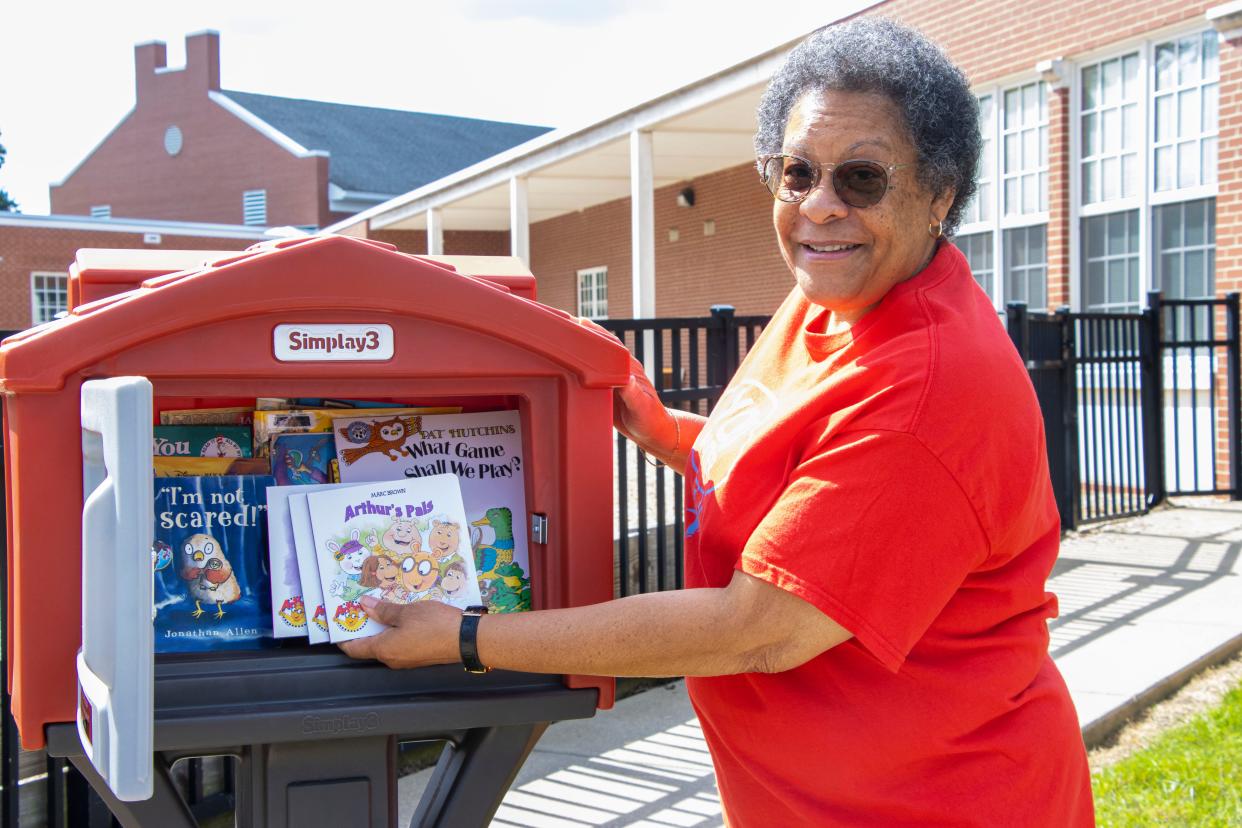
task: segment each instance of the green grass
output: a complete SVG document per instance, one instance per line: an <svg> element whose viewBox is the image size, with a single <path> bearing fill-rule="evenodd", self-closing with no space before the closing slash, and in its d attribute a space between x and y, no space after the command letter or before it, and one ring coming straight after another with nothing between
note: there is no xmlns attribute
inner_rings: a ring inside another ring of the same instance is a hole
<svg viewBox="0 0 1242 828"><path fill-rule="evenodd" d="M1220 826L1242 826L1242 685L1228 693L1217 707L1162 735L1154 744L1093 775L1097 823L1102 828L1165 826L1191 826L1209 828Z"/></svg>

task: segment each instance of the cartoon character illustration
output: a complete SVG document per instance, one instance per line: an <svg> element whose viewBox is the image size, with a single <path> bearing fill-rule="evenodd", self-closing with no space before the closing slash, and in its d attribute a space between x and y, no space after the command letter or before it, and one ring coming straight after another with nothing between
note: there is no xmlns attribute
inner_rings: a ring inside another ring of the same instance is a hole
<svg viewBox="0 0 1242 828"><path fill-rule="evenodd" d="M492 612L499 613L524 611L532 608L532 593L528 579L516 563L508 563L496 567L492 574L496 576L488 579L480 578L480 590L483 601Z"/></svg>
<svg viewBox="0 0 1242 828"><path fill-rule="evenodd" d="M512 511L504 507L493 507L486 511L485 516L471 523L471 527L480 527L472 530L472 544L476 565L480 578L496 577L491 574L496 567L513 561L514 545L514 537L512 531ZM483 531L481 527L489 527L493 530L494 538L490 544L482 544Z"/></svg>
<svg viewBox="0 0 1242 828"><path fill-rule="evenodd" d="M242 450L239 444L230 438L222 435L217 435L204 443L200 450L200 456L207 457L242 457Z"/></svg>
<svg viewBox="0 0 1242 828"><path fill-rule="evenodd" d="M334 622L342 629L348 632L355 632L367 624L368 618L360 603L352 600L337 607L334 617Z"/></svg>
<svg viewBox="0 0 1242 828"><path fill-rule="evenodd" d="M460 607L467 598L466 590L468 583L468 576L464 565L459 561L450 564L441 574L440 587L444 594L445 600Z"/></svg>
<svg viewBox="0 0 1242 828"><path fill-rule="evenodd" d="M303 600L300 596L296 596L286 599L283 603L278 613L282 620L291 627L296 628L304 627L306 623L306 618Z"/></svg>
<svg viewBox="0 0 1242 828"><path fill-rule="evenodd" d="M205 614L201 602L205 601L215 603L217 610L215 616L218 620L224 616L223 605L238 600L241 596L241 590L231 566L225 557L219 541L210 534L198 533L187 538L181 549L180 577L188 583L189 595L195 599L196 610L192 614L196 619Z"/></svg>
<svg viewBox="0 0 1242 828"><path fill-rule="evenodd" d="M394 462L400 458L405 440L411 435L421 431L422 418L414 416L399 416L374 423L365 445L358 448L346 448L341 451L341 456L347 465L352 464L363 457L373 453L385 454ZM350 432L353 424L339 429L339 433L352 440Z"/></svg>
<svg viewBox="0 0 1242 828"><path fill-rule="evenodd" d="M372 554L370 548L379 542L374 533L367 536L365 546L361 540L359 531L355 528L351 533L351 539L342 545L330 540L326 544L327 549L332 552L342 571L332 585L332 593L347 602L353 601L367 590L360 585L360 576L363 563Z"/></svg>
<svg viewBox="0 0 1242 828"><path fill-rule="evenodd" d="M444 600L444 592L436 585L440 577L440 571L433 556L429 554L421 552L402 559L400 566L402 571L401 579L402 585L409 596L407 602L411 602L429 599Z"/></svg>
<svg viewBox="0 0 1242 828"><path fill-rule="evenodd" d="M153 570L157 572L166 568L171 564L173 557L173 551L170 545L162 541L156 540L152 546L152 556Z"/></svg>
<svg viewBox="0 0 1242 828"><path fill-rule="evenodd" d="M355 421L348 424L345 428L340 430L342 435L346 437L349 441L358 444L366 444L371 440L372 430L370 424L360 421Z"/></svg>
<svg viewBox="0 0 1242 828"><path fill-rule="evenodd" d="M447 563L451 558L457 554L460 538L460 528L456 523L448 520L433 519L428 541L431 552L441 564Z"/></svg>
<svg viewBox="0 0 1242 828"><path fill-rule="evenodd" d="M326 615L326 609L324 605L320 603L317 607L313 617L312 622L324 632L328 632L328 627Z"/></svg>
<svg viewBox="0 0 1242 828"><path fill-rule="evenodd" d="M418 525L413 519L403 518L395 518L382 537L381 543L384 548L398 555L403 556L421 552L422 541Z"/></svg>
<svg viewBox="0 0 1242 828"><path fill-rule="evenodd" d="M317 445L311 450L309 463L305 461L302 451L295 449L289 449L284 452L284 475L290 485L307 485L327 482L327 476L318 468L320 447Z"/></svg>
<svg viewBox="0 0 1242 828"><path fill-rule="evenodd" d="M391 603L408 603L408 598L401 580L402 569L390 556L383 554L376 554L369 557L364 561L360 575L360 585L368 590L370 595Z"/></svg>

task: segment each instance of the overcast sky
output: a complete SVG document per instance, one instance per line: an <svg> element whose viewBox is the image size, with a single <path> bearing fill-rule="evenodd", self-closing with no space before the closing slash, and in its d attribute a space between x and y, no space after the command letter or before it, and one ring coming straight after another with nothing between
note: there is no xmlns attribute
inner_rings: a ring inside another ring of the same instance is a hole
<svg viewBox="0 0 1242 828"><path fill-rule="evenodd" d="M169 66L184 65L184 34L211 28L221 33L221 86L239 91L504 120L559 127L580 126L721 70L804 34L867 3L859 0L776 4L759 0L482 0L379 2L232 0L186 3L164 0L116 0L110 3L55 0L12 0L0 17L0 142L9 150L0 181L25 214L48 212L48 184L61 181L134 106L133 45L155 39L167 42Z"/></svg>

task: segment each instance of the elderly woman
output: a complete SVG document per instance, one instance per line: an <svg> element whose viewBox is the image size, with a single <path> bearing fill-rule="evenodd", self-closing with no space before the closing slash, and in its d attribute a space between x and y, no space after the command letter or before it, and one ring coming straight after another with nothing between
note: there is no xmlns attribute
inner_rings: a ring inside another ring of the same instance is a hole
<svg viewBox="0 0 1242 828"><path fill-rule="evenodd" d="M961 72L922 36L887 21L862 20L816 33L793 51L762 97L756 141L759 175L774 197L773 220L780 249L796 283L707 420L661 406L639 368L617 398L616 426L645 449L687 475L686 590L638 596L589 607L482 618L476 648L482 664L514 670L621 675L684 675L713 757L729 825L983 825L1078 826L1094 821L1085 753L1068 691L1047 653L1047 621L1057 610L1043 585L1058 551L1059 522L1048 476L1041 419L1029 379L958 249L944 242L974 191L973 175L980 150L976 103ZM370 610L395 629L344 646L350 654L405 666L458 661L460 615L448 606L378 607Z"/></svg>

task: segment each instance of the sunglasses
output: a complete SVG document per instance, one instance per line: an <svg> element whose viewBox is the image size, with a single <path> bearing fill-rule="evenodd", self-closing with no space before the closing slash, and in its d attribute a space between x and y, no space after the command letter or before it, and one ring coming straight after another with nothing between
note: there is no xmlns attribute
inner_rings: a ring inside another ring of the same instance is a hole
<svg viewBox="0 0 1242 828"><path fill-rule="evenodd" d="M775 198L784 202L795 203L802 201L819 185L823 170L830 170L833 188L838 197L847 205L857 208L873 207L880 202L890 187L889 178L891 173L906 164L884 165L876 161L861 159L848 160L840 163L817 164L795 155L779 154L760 158L759 168L762 181Z"/></svg>

